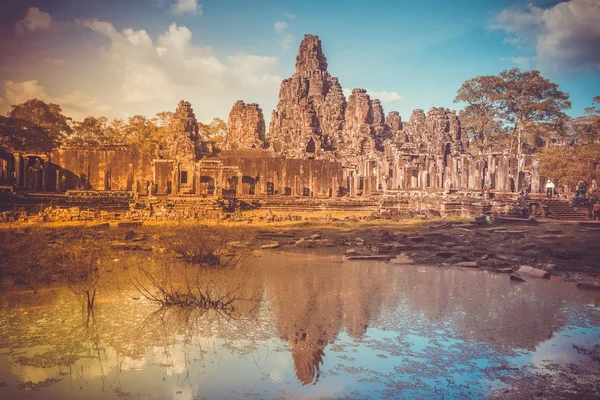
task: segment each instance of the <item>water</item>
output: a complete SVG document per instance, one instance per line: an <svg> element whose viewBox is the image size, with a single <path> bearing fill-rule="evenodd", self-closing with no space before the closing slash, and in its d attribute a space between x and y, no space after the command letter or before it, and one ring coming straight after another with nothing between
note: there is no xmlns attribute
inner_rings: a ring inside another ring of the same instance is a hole
<svg viewBox="0 0 600 400"><path fill-rule="evenodd" d="M2 398L65 399L99 399L122 398L150 399L325 398L470 398L503 397L517 393L523 382L543 376L571 383L557 387L561 390L593 390L600 367L600 324L599 293L579 290L572 284L536 279L521 284L510 282L508 276L480 271L397 265L376 262L342 261L337 257L265 253L248 261L252 278L247 284L266 289L263 302L241 305L234 315L176 309L161 309L126 286L100 292L93 316L89 316L82 307L82 299L68 290L55 289L36 296L29 294L0 296L0 389Z"/></svg>

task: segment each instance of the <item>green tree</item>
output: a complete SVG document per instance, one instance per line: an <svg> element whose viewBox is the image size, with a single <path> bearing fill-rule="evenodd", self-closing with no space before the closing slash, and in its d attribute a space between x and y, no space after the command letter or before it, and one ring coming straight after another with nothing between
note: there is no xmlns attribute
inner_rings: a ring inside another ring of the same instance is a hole
<svg viewBox="0 0 600 400"><path fill-rule="evenodd" d="M0 152L24 151L41 152L48 152L58 145L55 140L49 135L47 131L40 126L23 119L6 117L0 116Z"/></svg>
<svg viewBox="0 0 600 400"><path fill-rule="evenodd" d="M158 136L159 132L159 127L151 120L142 115L136 115L130 118L126 128L127 136L132 145L142 152L153 152L157 151L161 143L160 137Z"/></svg>
<svg viewBox="0 0 600 400"><path fill-rule="evenodd" d="M199 123L199 131L201 140L206 141L210 141L215 143L216 147L220 147L224 140L227 133L228 128L228 124L220 118L214 118L210 124Z"/></svg>
<svg viewBox="0 0 600 400"><path fill-rule="evenodd" d="M581 146L550 146L543 149L537 154L540 161L540 174L544 177L552 178L557 184L567 186L572 192L580 180L586 181L590 184L593 179L600 181L600 144L593 144Z"/></svg>
<svg viewBox="0 0 600 400"><path fill-rule="evenodd" d="M11 118L23 120L40 127L44 130L49 139L53 142L53 147L57 147L62 141L66 137L70 134L72 130L69 124L71 119L62 114L62 110L60 106L52 103L48 104L38 99L32 99L21 104L12 106L9 116Z"/></svg>
<svg viewBox="0 0 600 400"><path fill-rule="evenodd" d="M67 144L81 146L98 146L107 142L106 132L107 128L107 117L97 117L89 116L80 122L74 122L73 133L66 141Z"/></svg>
<svg viewBox="0 0 600 400"><path fill-rule="evenodd" d="M537 70L522 72L517 68L502 72L496 76L480 76L467 81L460 87L454 101L466 103L463 115L467 117L466 124L467 132L477 139L482 147L490 144L484 138L506 130L510 135L510 147L512 150L516 141L517 154L521 154L524 146L530 151L537 149L553 135L564 133L563 127L567 117L563 111L571 107L569 95L559 90L558 85L544 78Z"/></svg>
<svg viewBox="0 0 600 400"><path fill-rule="evenodd" d="M587 144L600 143L600 105L600 96L595 96L592 101L592 106L585 109L586 115L577 118L572 121L572 129L575 142L583 145Z"/></svg>

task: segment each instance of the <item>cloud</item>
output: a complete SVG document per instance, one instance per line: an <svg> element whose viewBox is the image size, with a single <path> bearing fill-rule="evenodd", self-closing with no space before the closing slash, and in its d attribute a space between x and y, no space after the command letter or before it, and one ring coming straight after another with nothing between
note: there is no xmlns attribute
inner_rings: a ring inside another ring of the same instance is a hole
<svg viewBox="0 0 600 400"><path fill-rule="evenodd" d="M65 115L72 117L75 119L80 120L91 114L102 114L113 109L105 104L100 104L97 100L81 91L74 91L62 96L52 96L47 93L46 89L36 80L23 81L17 82L18 81L7 80L4 84L6 99L9 105L13 105L20 104L34 98L42 100L48 103L54 103L60 105Z"/></svg>
<svg viewBox="0 0 600 400"><path fill-rule="evenodd" d="M182 15L186 14L197 15L202 15L202 5L198 4L198 0L176 0L176 2L171 5L171 12L176 15Z"/></svg>
<svg viewBox="0 0 600 400"><path fill-rule="evenodd" d="M520 56L516 57L504 57L501 59L505 60L509 60L518 67L526 70L530 68L531 63L532 59L531 57L527 57Z"/></svg>
<svg viewBox="0 0 600 400"><path fill-rule="evenodd" d="M88 20L80 23L110 40L110 45L103 53L108 63L108 67L119 81L122 99L126 102L140 102L161 99L175 101L178 88L187 89L194 87L204 90L236 90L240 87L259 92L270 86L277 87L281 79L274 72L278 66L278 60L273 57L264 57L255 55L241 54L228 57L227 62L219 59L210 47L195 46L192 42L192 33L188 28L174 23L154 41L145 30L125 29L120 33L109 23L96 20Z"/></svg>
<svg viewBox="0 0 600 400"><path fill-rule="evenodd" d="M52 21L50 14L42 11L36 7L29 7L24 18L16 23L16 29L18 33L23 33L28 30L30 31L43 30L49 29L51 27Z"/></svg>
<svg viewBox="0 0 600 400"><path fill-rule="evenodd" d="M284 50L288 50L293 42L293 36L287 32L288 30L288 24L283 21L277 21L274 25L274 30L280 38L281 45Z"/></svg>
<svg viewBox="0 0 600 400"><path fill-rule="evenodd" d="M289 19L295 19L296 17L296 15L294 14L288 13L284 13L284 17L288 18Z"/></svg>
<svg viewBox="0 0 600 400"><path fill-rule="evenodd" d="M288 29L288 25L286 22L278 21L277 21L274 26L274 29L276 33L283 33Z"/></svg>
<svg viewBox="0 0 600 400"><path fill-rule="evenodd" d="M564 72L575 72L579 73L589 71L600 73L600 20L600 3L596 0L569 0L545 9L530 4L526 10L513 8L505 9L498 14L490 28L494 30L503 31L508 37L504 40L519 47L530 46L535 53L537 59L543 66Z"/></svg>
<svg viewBox="0 0 600 400"><path fill-rule="evenodd" d="M369 89L366 89L369 96L370 96L371 100L375 99L379 99L383 102L387 102L389 103L398 101L403 98L397 92L393 91L388 92L384 90L380 91L373 91ZM353 89L347 88L343 88L343 92L347 99L351 94Z"/></svg>

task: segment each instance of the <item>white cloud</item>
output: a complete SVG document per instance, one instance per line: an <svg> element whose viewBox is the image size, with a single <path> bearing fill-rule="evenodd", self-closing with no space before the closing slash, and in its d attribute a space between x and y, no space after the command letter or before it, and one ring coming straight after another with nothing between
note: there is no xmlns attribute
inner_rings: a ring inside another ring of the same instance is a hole
<svg viewBox="0 0 600 400"><path fill-rule="evenodd" d="M282 78L274 74L280 64L276 57L271 57L252 55L242 53L228 57L232 67L232 71L242 85L247 88L254 89L258 89L265 86L276 86L280 84Z"/></svg>
<svg viewBox="0 0 600 400"><path fill-rule="evenodd" d="M295 19L296 17L296 15L294 14L288 13L284 13L284 16L289 19Z"/></svg>
<svg viewBox="0 0 600 400"><path fill-rule="evenodd" d="M282 48L286 50L290 48L293 41L293 36L288 33L288 24L283 21L277 21L274 25L274 30L279 37L280 35L280 40Z"/></svg>
<svg viewBox="0 0 600 400"><path fill-rule="evenodd" d="M20 104L34 98L42 100L49 103L55 103L60 105L65 115L72 117L75 119L80 120L91 114L101 115L111 110L111 107L99 103L97 100L81 91L74 91L62 96L53 96L49 95L44 87L37 80L21 81L19 82L7 80L4 84L6 99L9 105L13 105Z"/></svg>
<svg viewBox="0 0 600 400"><path fill-rule="evenodd" d="M50 14L42 11L36 7L30 7L27 12L24 18L16 23L16 28L18 33L22 33L27 30L32 31L49 29L51 27L52 21Z"/></svg>
<svg viewBox="0 0 600 400"><path fill-rule="evenodd" d="M510 57L510 60L516 65L521 68L526 69L530 69L531 59L530 57L524 57L520 56L518 57Z"/></svg>
<svg viewBox="0 0 600 400"><path fill-rule="evenodd" d="M243 54L234 55L228 58L228 63L221 61L213 52L212 48L197 46L192 43L192 32L186 27L173 24L153 42L147 32L143 30L124 29L121 34L109 23L95 20L81 22L86 26L110 40L110 45L104 52L110 68L118 78L122 97L125 102L139 102L159 99L173 101L177 101L177 88L186 89L195 87L204 90L221 90L243 88L256 91L278 86L281 78L274 73L279 64L277 58Z"/></svg>
<svg viewBox="0 0 600 400"><path fill-rule="evenodd" d="M526 10L510 9L505 9L496 16L492 29L502 31L507 34L507 42L517 45L530 45L535 52L537 60L545 66L559 70L573 72L581 72L590 70L600 74L600 3L596 0L569 0L546 9L540 8L530 4Z"/></svg>
<svg viewBox="0 0 600 400"><path fill-rule="evenodd" d="M387 102L389 103L398 101L402 99L402 98L397 92L393 91L388 92L384 90L380 91L373 91L369 89L366 89L369 96L370 96L371 100L375 99L379 99L383 102ZM352 89L348 88L343 88L343 92L347 99L348 99L352 92Z"/></svg>
<svg viewBox="0 0 600 400"><path fill-rule="evenodd" d="M176 0L176 2L171 5L171 12L176 15L182 15L186 14L197 15L202 15L202 5L198 4L198 0Z"/></svg>
<svg viewBox="0 0 600 400"><path fill-rule="evenodd" d="M274 26L274 29L276 33L282 33L286 31L288 27L288 25L286 22L278 21L277 21Z"/></svg>

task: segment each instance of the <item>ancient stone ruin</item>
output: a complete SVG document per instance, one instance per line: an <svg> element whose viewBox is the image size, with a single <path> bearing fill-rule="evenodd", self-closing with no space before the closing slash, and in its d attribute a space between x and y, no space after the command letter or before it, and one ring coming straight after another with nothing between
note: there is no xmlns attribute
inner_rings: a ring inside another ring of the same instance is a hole
<svg viewBox="0 0 600 400"><path fill-rule="evenodd" d="M262 111L258 104L236 101L229 115L229 129L221 149L204 151L207 145L198 134L199 128L190 102L180 101L169 128L170 136L156 154L125 146L83 147L62 147L48 154L31 154L18 152L0 156L0 186L18 191L51 192L74 194L87 192L122 193L126 196L183 196L187 199L230 196L268 200L279 198L363 198L366 204L399 206L416 193L437 196L453 192L479 196L485 200L487 192L515 193L529 186L533 192L539 191L539 163L530 156L493 153L474 156L466 152L468 144L461 131L460 121L454 111L433 107L427 112L417 108L404 123L397 110L385 114L380 100L371 98L365 89L355 88L346 100L339 80L328 73L328 64L318 36L306 35L299 46L295 72L281 83L278 100L267 134Z"/></svg>

